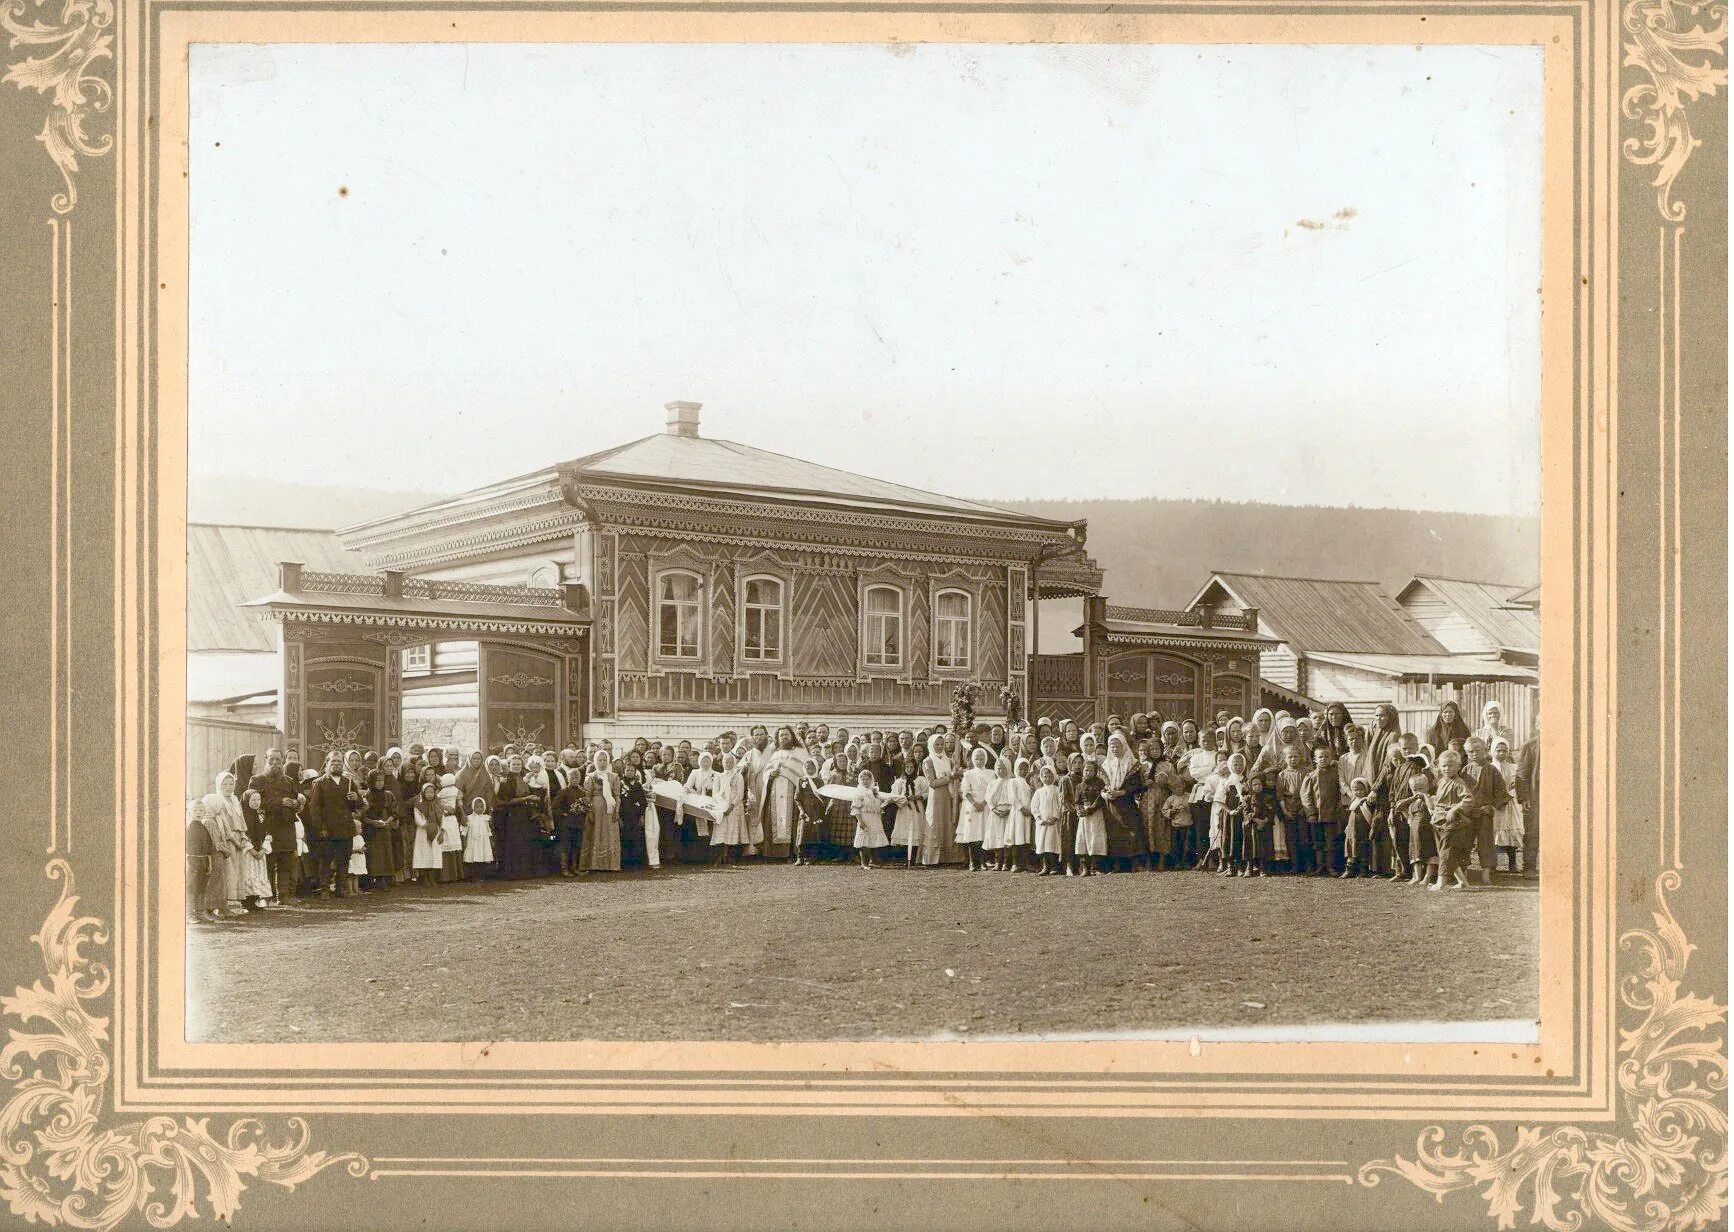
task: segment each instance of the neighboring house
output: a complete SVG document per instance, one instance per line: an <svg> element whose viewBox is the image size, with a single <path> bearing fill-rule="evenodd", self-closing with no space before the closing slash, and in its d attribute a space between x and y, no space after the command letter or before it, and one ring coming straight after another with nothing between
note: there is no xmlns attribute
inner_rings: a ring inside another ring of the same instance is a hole
<svg viewBox="0 0 1734 1232"><path fill-rule="evenodd" d="M1532 667L1538 666L1540 638L1538 600L1519 601L1538 593L1538 588L1418 575L1397 593L1397 604L1450 653L1500 658L1504 662Z"/></svg>
<svg viewBox="0 0 1734 1232"><path fill-rule="evenodd" d="M259 754L279 740L278 698L280 674L276 628L242 605L276 585L279 560L301 560L316 569L342 573L366 567L361 558L347 551L331 530L193 523L187 526L186 583L186 688L188 727L187 792L200 795L211 789L215 776L243 753Z"/></svg>
<svg viewBox="0 0 1734 1232"><path fill-rule="evenodd" d="M1499 701L1513 730L1526 732L1534 714L1536 674L1532 666L1501 661L1498 652L1455 651L1374 582L1276 576L1216 571L1189 605L1225 615L1253 608L1259 612L1260 630L1281 643L1261 654L1260 676L1323 703L1342 702L1358 722L1370 721L1380 702L1396 704L1406 730L1424 732L1441 702L1456 701L1474 727L1486 701Z"/></svg>

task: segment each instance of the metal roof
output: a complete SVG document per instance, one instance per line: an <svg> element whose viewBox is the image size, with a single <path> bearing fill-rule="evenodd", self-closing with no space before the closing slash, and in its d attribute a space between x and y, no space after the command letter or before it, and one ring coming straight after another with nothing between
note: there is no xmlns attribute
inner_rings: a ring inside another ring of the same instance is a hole
<svg viewBox="0 0 1734 1232"><path fill-rule="evenodd" d="M1539 616L1537 612L1514 605L1512 600L1538 589L1511 584L1482 582L1417 575L1400 594L1419 584L1429 589L1442 601L1467 620L1495 646L1501 649L1532 653L1539 653Z"/></svg>
<svg viewBox="0 0 1734 1232"><path fill-rule="evenodd" d="M368 568L361 557L343 548L332 531L192 523L187 526L187 646L189 651L276 651L275 631L242 606L250 600L277 588L279 561L302 562L308 569L332 572L359 572Z"/></svg>
<svg viewBox="0 0 1734 1232"><path fill-rule="evenodd" d="M1260 625L1300 654L1323 652L1442 655L1445 649L1419 626L1376 582L1287 577L1217 571L1188 606L1195 606L1217 584L1237 603L1260 610Z"/></svg>
<svg viewBox="0 0 1734 1232"><path fill-rule="evenodd" d="M1464 655L1437 654L1425 655L1311 653L1309 657L1324 663L1337 664L1396 678L1429 678L1442 681L1508 681L1533 684L1538 682L1538 674L1535 669L1504 663L1498 660Z"/></svg>
<svg viewBox="0 0 1734 1232"><path fill-rule="evenodd" d="M567 463L561 468L593 479L622 479L714 488L761 496L798 496L845 503L865 502L903 508L936 510L1025 524L1070 525L973 501L917 489L841 470L732 441L667 433L659 433Z"/></svg>

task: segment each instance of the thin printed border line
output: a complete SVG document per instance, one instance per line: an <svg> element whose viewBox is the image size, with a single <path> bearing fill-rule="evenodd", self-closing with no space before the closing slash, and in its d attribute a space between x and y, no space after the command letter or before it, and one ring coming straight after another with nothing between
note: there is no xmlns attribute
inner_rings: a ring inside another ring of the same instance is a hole
<svg viewBox="0 0 1734 1232"><path fill-rule="evenodd" d="M1007 4L981 5L919 5L860 3L778 5L774 4L599 3L576 0L554 0L542 5L525 5L519 0L508 0L497 7L487 5L481 12L493 12L509 8L524 10L621 12L640 11L701 12L705 11L770 13L807 11L822 12L926 12L959 11L977 13L1042 12L1060 15L1088 11L1067 6ZM1313 13L1390 13L1388 6L1372 5L1300 6L1281 4L1213 4L1195 2L1188 4L1145 4L1114 6L1117 12L1156 14L1190 12L1205 14L1284 12ZM1579 31L1573 48L1575 66L1581 50L1582 4L1555 5L1549 4L1463 3L1451 5L1426 5L1428 12L1474 15L1498 14L1557 15L1570 12ZM259 4L232 3L207 5L183 1L150 7L152 17L164 10L207 11L226 9L241 11L287 10L306 6L262 0ZM344 7L365 11L400 12L427 9L443 11L478 7L472 4L445 4L434 1L417 5L351 4ZM145 449L140 456L141 479L152 497L145 516L154 525L156 504L154 454ZM154 746L145 738L143 761L149 768L139 782L140 806L157 782ZM152 1002L155 990L144 980L139 980L142 1016L154 1044L156 1026ZM1588 452L1579 404L1581 393L1574 378L1574 430L1581 461ZM1580 69L1574 72L1574 126L1581 134L1582 114L1581 97L1586 86ZM144 617L150 602L141 595L139 637L141 645L154 644L154 631ZM1579 541L1579 559L1588 563L1589 538L1581 522L1574 524L1573 537ZM141 905L147 908L146 919L155 919L148 906L158 887L145 881L140 886ZM134 1073L151 1074L146 1057L151 1050L142 1036L134 1036L139 1039L139 1067ZM140 836L140 860L145 868L155 847L151 834ZM157 428L151 416L142 416L138 435L154 442ZM139 328L145 339L142 350L150 357L145 367L154 372L155 360L142 319ZM145 535L141 524L138 537L144 555L154 556L154 541ZM1574 980L1574 989L1580 1008L1594 991L1585 989L1582 981ZM1574 920L1574 944L1570 960L1576 966L1581 951L1578 921ZM1583 629L1574 630L1574 663L1581 661ZM1579 866L1587 874L1583 835L1572 835L1580 855ZM149 59L152 96L158 90L155 75L159 58L153 54ZM1574 175L1574 192L1581 198L1585 186L1581 168ZM1400 1090L1414 1087L1400 1075L1392 1075L1391 1087ZM1581 1044L1588 1045L1590 1025L1580 1013ZM1573 487L1574 512L1585 511L1582 492ZM1588 626L1594 599L1586 595L1583 626ZM154 193L159 172L153 157L148 166ZM148 679L146 697L154 683L154 659L145 668ZM1573 671L1573 697L1584 681L1579 672ZM150 31L154 52L160 30L153 19ZM149 317L154 320L155 287L143 287L154 308ZM1579 1077L1579 1090L1587 1075L1578 1063L1571 1067ZM1221 1082L1248 1081L1246 1075L1224 1075ZM157 581L147 573L146 585L153 599ZM156 718L153 714L144 720L147 733L155 730ZM815 1085L824 1085L825 1075L819 1074L806 1079ZM1573 296L1574 317L1583 309L1578 295ZM150 149L155 152L156 138L154 131L145 138ZM1592 905L1585 901L1581 918L1587 920ZM1516 1092L1536 1090L1535 1084L1514 1088ZM605 1070L600 1081L607 1082L610 1076ZM1574 218L1574 228L1581 229L1579 219ZM1586 761L1585 777L1592 772ZM1581 1061L1582 1049L1574 1049ZM1334 1075L1319 1075L1323 1081ZM1583 243L1594 245L1586 236ZM1432 1077L1422 1082L1437 1082ZM1574 168L1578 165L1574 150ZM1593 963L1593 955L1584 960ZM1197 1081L1209 1081L1203 1075ZM1488 1079L1494 1083L1505 1079Z"/></svg>

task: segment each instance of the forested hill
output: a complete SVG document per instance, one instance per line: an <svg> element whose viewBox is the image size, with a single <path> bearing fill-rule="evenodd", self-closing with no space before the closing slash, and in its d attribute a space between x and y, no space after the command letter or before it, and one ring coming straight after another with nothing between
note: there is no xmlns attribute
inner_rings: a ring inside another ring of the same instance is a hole
<svg viewBox="0 0 1734 1232"><path fill-rule="evenodd" d="M1392 595L1416 573L1529 586L1539 578L1539 519L1402 510L1299 506L1146 498L1141 500L1056 501L992 501L998 505L1053 518L1089 520L1088 551L1106 572L1105 589L1112 602L1157 607L1184 606L1213 570L1379 581Z"/></svg>

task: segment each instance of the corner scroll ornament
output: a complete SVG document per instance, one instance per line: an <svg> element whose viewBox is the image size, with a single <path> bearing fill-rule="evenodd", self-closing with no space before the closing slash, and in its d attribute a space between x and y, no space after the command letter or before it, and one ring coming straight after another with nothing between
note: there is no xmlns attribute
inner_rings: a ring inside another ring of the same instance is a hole
<svg viewBox="0 0 1734 1232"><path fill-rule="evenodd" d="M1434 1124L1420 1134L1415 1157L1368 1162L1359 1169L1359 1183L1371 1188L1385 1175L1400 1177L1442 1199L1449 1192L1478 1188L1501 1229L1511 1229L1527 1203L1528 1222L1560 1232L1603 1226L1621 1232L1683 1232L1722 1224L1728 1200L1727 1116L1722 1102L1727 1093L1727 1060L1723 1039L1709 1032L1726 1018L1726 1007L1704 997L1679 993L1680 983L1693 949L1668 906L1666 895L1680 886L1679 874L1671 869L1658 876L1654 929L1632 929L1620 937L1621 949L1638 956L1638 969L1621 978L1620 1002L1643 1017L1618 1033L1616 1078L1625 1123L1616 1133L1570 1126L1518 1128L1510 1147L1503 1147L1496 1129L1476 1124L1461 1131L1459 1146L1449 1145L1445 1128Z"/></svg>
<svg viewBox="0 0 1734 1232"><path fill-rule="evenodd" d="M1623 156L1634 165L1655 167L1654 186L1659 213L1669 222L1683 222L1686 205L1673 197L1673 184L1702 139L1691 134L1685 104L1713 94L1727 83L1726 63L1727 15L1724 0L1627 0L1622 11L1624 67L1638 69L1649 78L1625 90L1620 108L1627 119L1640 121L1648 132L1622 141Z"/></svg>
<svg viewBox="0 0 1734 1232"><path fill-rule="evenodd" d="M2 80L51 97L50 111L37 137L62 175L65 189L51 198L52 207L58 214L69 214L77 202L76 176L79 156L94 158L108 154L113 147L113 134L91 135L86 127L92 116L108 111L114 94L108 81L91 71L93 65L112 58L114 0L0 0L0 25L10 37L10 49L45 48L45 55L29 55L8 67Z"/></svg>
<svg viewBox="0 0 1734 1232"><path fill-rule="evenodd" d="M107 1018L92 1011L111 986L108 966L91 958L86 949L107 943L108 929L99 918L79 915L73 872L64 859L49 862L46 875L61 882L60 896L33 940L42 955L48 978L0 999L0 1014L15 1021L0 1052L0 1077L13 1088L0 1107L0 1201L26 1223L103 1231L137 1215L158 1229L192 1218L232 1219L249 1178L291 1189L327 1168L342 1164L353 1177L365 1176L369 1165L359 1154L309 1151L309 1130L301 1118L286 1118L280 1128L246 1117L215 1131L207 1117L161 1115L114 1126L101 1121L110 1071Z"/></svg>

